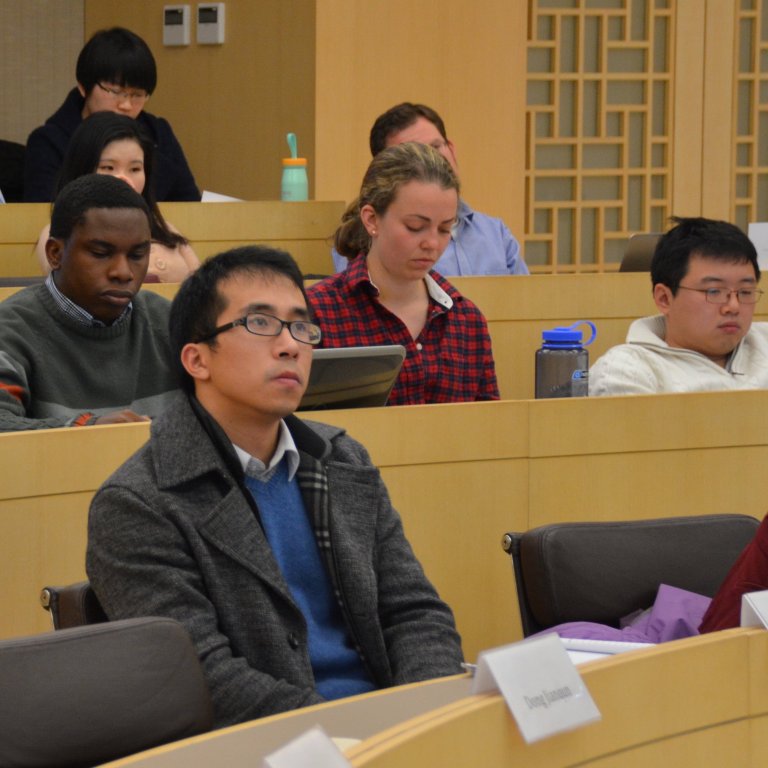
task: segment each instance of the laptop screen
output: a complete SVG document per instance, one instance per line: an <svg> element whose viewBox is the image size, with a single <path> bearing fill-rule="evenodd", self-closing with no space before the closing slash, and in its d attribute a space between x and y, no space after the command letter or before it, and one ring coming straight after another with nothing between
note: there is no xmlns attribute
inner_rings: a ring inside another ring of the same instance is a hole
<svg viewBox="0 0 768 768"><path fill-rule="evenodd" d="M314 349L309 383L298 410L385 406L402 364L405 356L405 348L401 345L383 345L378 346Z"/></svg>

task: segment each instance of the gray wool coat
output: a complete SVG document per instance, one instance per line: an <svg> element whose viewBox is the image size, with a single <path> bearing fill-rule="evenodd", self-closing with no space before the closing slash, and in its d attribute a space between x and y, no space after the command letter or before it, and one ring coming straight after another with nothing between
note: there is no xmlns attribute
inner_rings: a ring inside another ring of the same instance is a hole
<svg viewBox="0 0 768 768"><path fill-rule="evenodd" d="M314 688L304 617L294 602L264 534L254 506L210 426L206 429L187 398L182 396L152 426L150 440L105 482L92 501L88 526L87 574L110 619L155 615L174 617L186 626L197 649L211 691L216 726L223 726L323 701ZM461 645L450 609L439 598L414 555L377 469L372 465L365 449L338 428L290 417L286 420L300 453L299 485L352 639L377 686L385 687L461 672Z"/></svg>

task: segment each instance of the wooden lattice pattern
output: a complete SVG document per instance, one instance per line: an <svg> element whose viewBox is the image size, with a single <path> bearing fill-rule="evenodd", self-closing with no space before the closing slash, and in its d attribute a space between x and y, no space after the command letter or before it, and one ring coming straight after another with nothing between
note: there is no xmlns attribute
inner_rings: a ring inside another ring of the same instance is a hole
<svg viewBox="0 0 768 768"><path fill-rule="evenodd" d="M530 0L528 41L526 155L526 212L525 257L533 272L609 271L617 268L631 233L663 230L671 207L674 8L675 0Z"/></svg>
<svg viewBox="0 0 768 768"><path fill-rule="evenodd" d="M737 42L734 55L735 91L735 118L732 163L734 178L731 215L734 222L743 228L753 221L768 221L768 2L764 0L740 0L736 12Z"/></svg>

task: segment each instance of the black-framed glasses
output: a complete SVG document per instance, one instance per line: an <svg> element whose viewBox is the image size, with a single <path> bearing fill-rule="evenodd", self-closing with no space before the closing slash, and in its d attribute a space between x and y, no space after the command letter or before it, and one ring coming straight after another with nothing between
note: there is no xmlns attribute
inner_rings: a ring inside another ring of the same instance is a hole
<svg viewBox="0 0 768 768"><path fill-rule="evenodd" d="M142 103L149 99L149 94L145 91L134 91L105 85L99 82L95 83L101 90L110 95L119 101L126 99L135 104Z"/></svg>
<svg viewBox="0 0 768 768"><path fill-rule="evenodd" d="M704 294L705 300L709 303L719 305L726 305L730 300L731 294L736 294L739 304L756 304L760 299L765 291L755 288L749 288L731 289L722 287L700 288L693 288L679 285L678 288L686 290L695 291Z"/></svg>
<svg viewBox="0 0 768 768"><path fill-rule="evenodd" d="M286 321L269 314L257 312L253 312L224 325L218 326L209 336L199 341L206 342L223 332L241 325L250 333L259 336L278 337L282 332L283 328L288 328L290 334L296 341L314 346L320 342L322 336L320 326L305 320Z"/></svg>

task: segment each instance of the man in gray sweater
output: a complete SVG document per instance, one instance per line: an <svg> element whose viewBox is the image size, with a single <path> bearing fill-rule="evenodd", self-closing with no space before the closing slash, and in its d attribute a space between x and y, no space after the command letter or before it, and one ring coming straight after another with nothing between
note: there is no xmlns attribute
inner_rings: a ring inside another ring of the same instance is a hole
<svg viewBox="0 0 768 768"><path fill-rule="evenodd" d="M170 303L158 295L138 292L148 267L150 234L146 201L125 182L107 175L87 175L64 187L54 205L46 251L52 271L45 283L26 288L0 303L0 432L145 420L160 413L177 387L171 361L167 325Z"/></svg>
<svg viewBox="0 0 768 768"><path fill-rule="evenodd" d="M380 476L363 447L340 429L293 416L308 382L313 346L321 340L320 328L311 322L300 270L287 253L250 245L211 258L182 284L171 309L171 341L185 395L152 424L150 441L113 475L96 494L90 512L86 571L110 619L149 615L171 616L184 624L196 645L212 695L216 725L222 726L367 691L461 672L462 652L451 611L438 596L415 557Z"/></svg>

